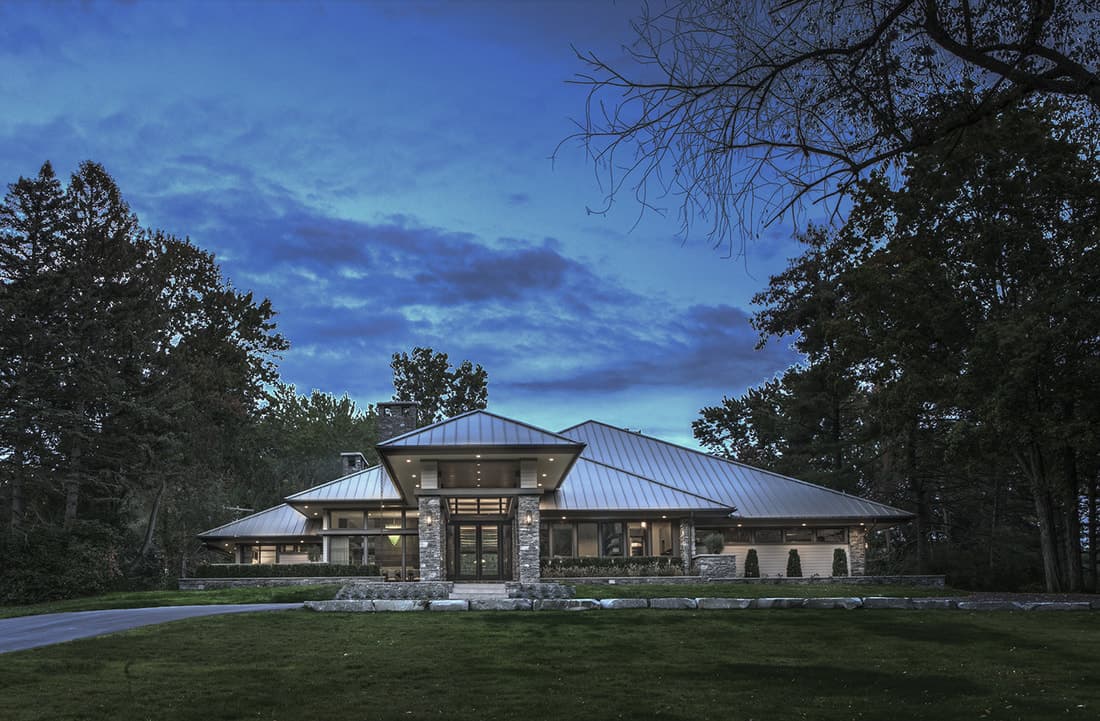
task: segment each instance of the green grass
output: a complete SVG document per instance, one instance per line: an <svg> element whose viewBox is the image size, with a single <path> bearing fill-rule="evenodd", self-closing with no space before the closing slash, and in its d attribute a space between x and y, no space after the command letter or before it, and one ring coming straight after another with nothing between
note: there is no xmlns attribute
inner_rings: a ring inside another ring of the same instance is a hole
<svg viewBox="0 0 1100 721"><path fill-rule="evenodd" d="M268 588L236 588L195 591L170 591L116 592L93 597L80 598L22 606L0 606L0 618L63 612L165 606L258 603L286 603L310 600L325 600L334 598L341 585L324 585L276 587Z"/></svg>
<svg viewBox="0 0 1100 721"><path fill-rule="evenodd" d="M317 614L304 611L195 619L0 656L0 718L10 721L33 719L293 720L322 718L491 720L594 719L770 720L775 719L1007 720L1091 719L1100 707L1100 678L1094 650L1100 646L1100 623L1088 613L841 612L805 611L691 612L630 611L471 613Z"/></svg>
<svg viewBox="0 0 1100 721"><path fill-rule="evenodd" d="M707 583L698 584L576 584L576 596L584 598L733 597L738 598L783 597L897 596L906 597L932 597L965 595L966 592L954 589L887 585L823 584Z"/></svg>

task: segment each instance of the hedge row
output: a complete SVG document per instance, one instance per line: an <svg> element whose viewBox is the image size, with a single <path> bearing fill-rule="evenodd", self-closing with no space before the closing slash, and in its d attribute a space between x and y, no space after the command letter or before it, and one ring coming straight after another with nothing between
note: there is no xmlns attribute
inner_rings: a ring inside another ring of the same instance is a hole
<svg viewBox="0 0 1100 721"><path fill-rule="evenodd" d="M540 573L543 578L596 577L613 576L674 576L683 574L681 560L675 557L659 556L657 557L582 557L574 558L545 558L540 560Z"/></svg>
<svg viewBox="0 0 1100 721"><path fill-rule="evenodd" d="M378 565L341 565L316 563L314 564L212 564L197 567L191 575L196 578L241 578L286 577L379 576L380 572Z"/></svg>

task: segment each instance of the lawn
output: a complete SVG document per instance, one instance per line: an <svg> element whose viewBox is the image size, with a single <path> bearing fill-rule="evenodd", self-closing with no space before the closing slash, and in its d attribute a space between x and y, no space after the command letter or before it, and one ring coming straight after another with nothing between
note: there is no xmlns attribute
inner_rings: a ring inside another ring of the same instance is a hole
<svg viewBox="0 0 1100 721"><path fill-rule="evenodd" d="M680 719L684 721L800 719L828 720L1089 719L1100 709L1100 678L1094 650L1100 646L1100 626L1094 613L839 612L831 611L668 612L637 611L357 614L317 614L303 611L204 618L139 629L119 635L0 655L0 717L8 721L31 719L295 720L300 719Z"/></svg>
<svg viewBox="0 0 1100 721"><path fill-rule="evenodd" d="M737 598L786 597L844 597L859 596L941 597L965 595L964 591L948 588L906 586L839 584L791 584L723 583L717 582L701 584L575 584L577 597L586 598L730 597Z"/></svg>
<svg viewBox="0 0 1100 721"><path fill-rule="evenodd" d="M110 593L98 596L20 606L0 606L0 618L63 612L166 606L222 604L300 602L308 600L325 600L334 598L342 585L326 585L274 587L270 588L236 588L196 591L167 591L123 592Z"/></svg>

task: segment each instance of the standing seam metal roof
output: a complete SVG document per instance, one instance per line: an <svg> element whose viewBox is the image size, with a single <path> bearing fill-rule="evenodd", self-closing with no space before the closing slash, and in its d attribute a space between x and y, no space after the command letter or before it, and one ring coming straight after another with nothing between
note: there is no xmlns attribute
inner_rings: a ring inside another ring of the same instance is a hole
<svg viewBox="0 0 1100 721"><path fill-rule="evenodd" d="M544 496L540 505L545 510L592 510L622 511L637 510L705 510L728 511L728 508L715 501L682 491L643 477L587 459L581 458L576 463L568 475L568 480L555 492Z"/></svg>
<svg viewBox="0 0 1100 721"><path fill-rule="evenodd" d="M380 444L379 449L394 449L406 447L480 446L579 446L577 441L555 433L481 410L474 410L395 437Z"/></svg>
<svg viewBox="0 0 1100 721"><path fill-rule="evenodd" d="M745 518L906 518L912 515L899 509L777 474L675 445L665 441L593 421L588 421L561 432L587 444L580 457L599 462L703 496L737 509L738 516Z"/></svg>
<svg viewBox="0 0 1100 721"><path fill-rule="evenodd" d="M401 500L402 497L382 466L378 465L356 472L335 480L304 490L285 499L296 503L328 501L382 501Z"/></svg>
<svg viewBox="0 0 1100 721"><path fill-rule="evenodd" d="M298 537L317 534L320 524L312 521L289 505L284 503L198 534L200 538L270 537Z"/></svg>

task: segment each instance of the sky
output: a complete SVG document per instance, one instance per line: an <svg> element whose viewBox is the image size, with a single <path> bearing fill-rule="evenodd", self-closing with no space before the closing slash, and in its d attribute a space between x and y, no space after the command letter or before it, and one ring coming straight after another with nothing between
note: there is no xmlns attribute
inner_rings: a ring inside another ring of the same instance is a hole
<svg viewBox="0 0 1100 721"><path fill-rule="evenodd" d="M641 3L631 0L452 2L210 2L0 3L0 183L32 175L48 159L63 178L89 158L106 166L143 225L163 229L213 252L233 285L271 299L291 348L279 362L283 379L299 389L349 395L363 406L392 396L390 356L423 345L484 366L489 373L489 410L556 431L592 418L693 446L691 424L701 409L766 381L797 359L786 340L755 350L751 297L798 252L791 227L774 226L740 258L727 258L704 237L681 238L675 197L662 216L621 198L606 215L587 212L603 204L603 191L580 145L567 139L584 113L585 89L566 82L584 69L571 48L621 60Z"/></svg>

